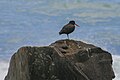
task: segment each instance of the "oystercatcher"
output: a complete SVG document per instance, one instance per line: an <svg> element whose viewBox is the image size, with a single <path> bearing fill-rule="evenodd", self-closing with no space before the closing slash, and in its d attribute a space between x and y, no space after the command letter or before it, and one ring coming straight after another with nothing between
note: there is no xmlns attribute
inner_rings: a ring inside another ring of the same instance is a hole
<svg viewBox="0 0 120 80"><path fill-rule="evenodd" d="M59 35L63 34L67 34L68 40L69 38L69 34L73 32L75 29L75 25L79 27L81 27L74 22L76 21L71 20L73 21L69 21L69 23L64 26L59 33Z"/></svg>

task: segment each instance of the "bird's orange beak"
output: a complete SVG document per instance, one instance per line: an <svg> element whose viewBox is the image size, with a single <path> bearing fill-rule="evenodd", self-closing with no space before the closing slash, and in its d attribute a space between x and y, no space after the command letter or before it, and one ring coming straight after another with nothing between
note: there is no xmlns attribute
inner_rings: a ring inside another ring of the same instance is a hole
<svg viewBox="0 0 120 80"><path fill-rule="evenodd" d="M76 26L81 27L79 25L75 24Z"/></svg>

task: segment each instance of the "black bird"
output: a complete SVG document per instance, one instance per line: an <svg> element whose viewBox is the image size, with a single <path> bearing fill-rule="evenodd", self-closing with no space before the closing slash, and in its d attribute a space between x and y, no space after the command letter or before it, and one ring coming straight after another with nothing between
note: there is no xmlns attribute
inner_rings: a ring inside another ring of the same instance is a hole
<svg viewBox="0 0 120 80"><path fill-rule="evenodd" d="M69 23L64 26L59 33L59 35L63 34L67 34L68 40L69 38L69 34L73 32L75 29L75 25L79 27L81 27L74 22L76 21L71 20L73 21L69 21Z"/></svg>

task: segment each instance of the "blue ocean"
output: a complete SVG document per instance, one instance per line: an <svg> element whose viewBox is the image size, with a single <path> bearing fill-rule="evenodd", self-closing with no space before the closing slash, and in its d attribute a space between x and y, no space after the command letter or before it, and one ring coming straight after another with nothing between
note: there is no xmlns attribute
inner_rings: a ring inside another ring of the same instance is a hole
<svg viewBox="0 0 120 80"><path fill-rule="evenodd" d="M78 25L80 25L80 27L76 27L75 31L71 34L70 35L70 39L79 40L84 41L84 42L93 44L100 47L105 50L111 53L113 57L113 68L115 72L116 78L113 80L120 80L120 0L0 0L0 80L4 80L4 78L8 70L9 62L9 61L11 57L20 47L25 46L45 46L50 44L58 40L62 39L66 39L68 37L65 35L60 35L58 34L62 27L66 24L71 20L75 20Z"/></svg>

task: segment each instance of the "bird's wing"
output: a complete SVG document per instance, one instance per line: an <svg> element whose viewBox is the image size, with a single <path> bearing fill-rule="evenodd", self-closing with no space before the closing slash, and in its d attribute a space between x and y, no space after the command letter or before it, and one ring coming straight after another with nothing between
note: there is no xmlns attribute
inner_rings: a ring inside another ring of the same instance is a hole
<svg viewBox="0 0 120 80"><path fill-rule="evenodd" d="M62 28L63 32L65 29L65 31L69 29L75 25L68 24L66 25Z"/></svg>
<svg viewBox="0 0 120 80"><path fill-rule="evenodd" d="M68 24L64 26L59 33L65 33L71 29L71 28L75 26L71 24Z"/></svg>

